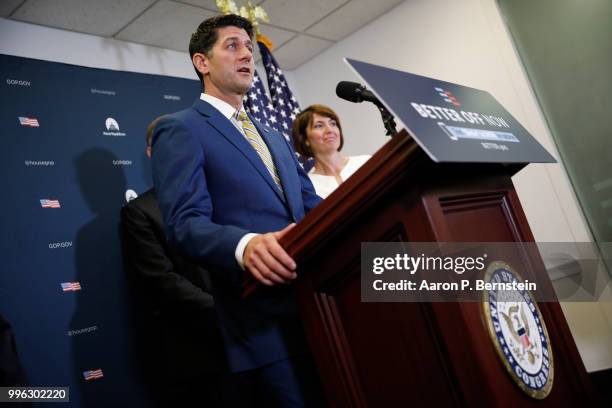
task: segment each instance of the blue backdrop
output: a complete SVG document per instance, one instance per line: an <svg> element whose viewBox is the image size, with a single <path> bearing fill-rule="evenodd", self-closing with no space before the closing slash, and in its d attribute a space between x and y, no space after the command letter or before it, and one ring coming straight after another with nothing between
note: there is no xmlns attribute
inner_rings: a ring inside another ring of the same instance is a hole
<svg viewBox="0 0 612 408"><path fill-rule="evenodd" d="M5 144L1 150L2 190L4 198L0 203L3 222L0 240L5 265L0 276L0 312L13 325L19 353L31 386L69 386L72 406L147 406L149 397L138 368L130 299L122 263L119 229L120 208L126 201L126 191L143 192L151 186L150 166L144 152L146 126L157 116L189 107L200 92L200 82L186 79L95 69L10 56L0 55L1 90L0 95L0 123ZM101 369L102 377L86 380L84 372Z"/></svg>

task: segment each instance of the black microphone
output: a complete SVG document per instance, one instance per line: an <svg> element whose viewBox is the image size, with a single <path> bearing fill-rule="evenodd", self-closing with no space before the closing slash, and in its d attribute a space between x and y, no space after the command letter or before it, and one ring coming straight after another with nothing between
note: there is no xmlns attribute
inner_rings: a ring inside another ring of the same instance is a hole
<svg viewBox="0 0 612 408"><path fill-rule="evenodd" d="M336 91L337 96L350 102L359 103L366 101L370 102L376 105L382 115L382 119L388 136L392 136L397 134L396 125L393 117L376 96L364 86L358 83L347 81L342 81L337 84Z"/></svg>
<svg viewBox="0 0 612 408"><path fill-rule="evenodd" d="M356 103L360 103L366 101L372 102L378 105L380 102L376 96L364 86L358 83L347 81L342 81L337 84L336 91L337 96L348 101Z"/></svg>

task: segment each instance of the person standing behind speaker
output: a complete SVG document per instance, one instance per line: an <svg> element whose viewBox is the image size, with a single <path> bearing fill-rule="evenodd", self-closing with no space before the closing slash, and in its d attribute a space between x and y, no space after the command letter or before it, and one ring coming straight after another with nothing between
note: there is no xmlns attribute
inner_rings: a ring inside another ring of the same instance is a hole
<svg viewBox="0 0 612 408"><path fill-rule="evenodd" d="M130 283L136 296L133 300L138 311L136 346L145 365L143 369L147 381L154 391L155 406L165 407L175 403L211 407L234 406L240 399L236 394L235 381L230 375L218 322L215 313L209 273L204 268L180 255L166 240L165 227L159 207L155 189L151 188L125 205L121 212L124 257ZM146 137L146 156L151 157L151 143L155 127L162 117L158 117L148 127Z"/></svg>
<svg viewBox="0 0 612 408"><path fill-rule="evenodd" d="M307 158L314 157L314 165L308 174L315 188L317 194L324 199L328 196L344 181L371 157L370 155L346 156L341 153L344 142L341 124L338 115L330 108L324 105L315 104L310 106L297 115L293 123L293 136L295 144L295 149L298 153Z"/></svg>
<svg viewBox="0 0 612 408"><path fill-rule="evenodd" d="M11 325L0 312L0 387L14 387L18 386L23 387L28 385L24 370L18 356L15 337Z"/></svg>

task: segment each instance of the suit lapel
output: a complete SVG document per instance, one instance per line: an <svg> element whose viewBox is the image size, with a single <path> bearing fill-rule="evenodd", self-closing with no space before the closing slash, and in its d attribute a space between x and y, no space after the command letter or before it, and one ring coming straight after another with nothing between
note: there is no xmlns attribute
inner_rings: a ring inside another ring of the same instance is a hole
<svg viewBox="0 0 612 408"><path fill-rule="evenodd" d="M259 174L264 179L277 195L281 201L285 201L284 197L274 182L262 160L246 138L230 121L211 105L204 101L197 99L193 106L197 111L207 117L207 122L215 129L235 147L240 151ZM267 143L276 164L277 160L277 156L273 153L269 142L261 132L260 128L255 125L266 143ZM285 185L281 171L277 166L282 183Z"/></svg>
<svg viewBox="0 0 612 408"><path fill-rule="evenodd" d="M292 214L294 214L294 205L296 204L294 200L296 184L288 179L291 169L289 165L293 165L293 161L286 160L288 152L284 136L252 119L252 121L267 145L274 160L284 190L284 194L289 208ZM278 188L274 189L280 193Z"/></svg>

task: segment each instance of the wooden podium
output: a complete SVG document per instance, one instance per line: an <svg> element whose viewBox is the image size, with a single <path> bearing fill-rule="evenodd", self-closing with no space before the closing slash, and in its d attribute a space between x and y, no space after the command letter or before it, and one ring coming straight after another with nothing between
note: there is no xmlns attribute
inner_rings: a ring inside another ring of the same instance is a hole
<svg viewBox="0 0 612 408"><path fill-rule="evenodd" d="M305 328L330 407L485 406L521 407L526 406L588 406L593 403L590 383L568 327L558 303L540 303L539 307L548 328L554 360L554 381L552 390L546 399L536 400L526 395L513 381L496 353L483 320L480 303L362 303L360 293L360 242L533 242L533 237L510 178L522 165L509 166L488 164L435 164L403 130L385 145L361 168L287 235L281 243L299 264L297 286L298 300ZM251 282L246 291L258 290Z"/></svg>

